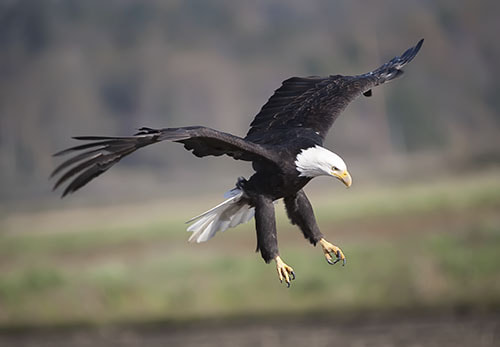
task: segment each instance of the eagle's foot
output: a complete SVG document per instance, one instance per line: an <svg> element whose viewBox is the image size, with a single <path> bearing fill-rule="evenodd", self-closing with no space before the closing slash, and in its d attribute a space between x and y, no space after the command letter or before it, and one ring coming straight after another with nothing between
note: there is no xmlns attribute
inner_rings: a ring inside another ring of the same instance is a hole
<svg viewBox="0 0 500 347"><path fill-rule="evenodd" d="M290 287L290 281L295 279L295 274L292 268L283 262L281 258L277 255L275 258L277 270L280 282L284 280L288 288Z"/></svg>
<svg viewBox="0 0 500 347"><path fill-rule="evenodd" d="M319 242L322 247L326 260L330 265L333 265L342 260L342 265L344 266L346 262L346 258L341 249L322 238Z"/></svg>

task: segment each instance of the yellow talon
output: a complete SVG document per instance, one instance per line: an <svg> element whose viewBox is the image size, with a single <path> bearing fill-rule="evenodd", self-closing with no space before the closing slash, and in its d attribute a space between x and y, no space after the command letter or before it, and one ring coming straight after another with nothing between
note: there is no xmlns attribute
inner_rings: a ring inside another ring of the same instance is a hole
<svg viewBox="0 0 500 347"><path fill-rule="evenodd" d="M290 281L295 279L295 274L292 268L283 262L281 258L277 255L275 259L278 274L280 282L283 282L284 279L287 286L288 287L290 287Z"/></svg>
<svg viewBox="0 0 500 347"><path fill-rule="evenodd" d="M341 249L322 238L319 242L322 247L325 257L328 263L332 265L337 263L338 261L342 260L344 266L346 262L346 258ZM334 261L332 255L333 254L334 255L336 259Z"/></svg>

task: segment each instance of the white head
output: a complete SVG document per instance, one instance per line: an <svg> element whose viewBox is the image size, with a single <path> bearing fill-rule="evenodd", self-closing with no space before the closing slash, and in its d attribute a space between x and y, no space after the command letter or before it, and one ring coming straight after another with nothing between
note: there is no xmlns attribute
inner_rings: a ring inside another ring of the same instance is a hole
<svg viewBox="0 0 500 347"><path fill-rule="evenodd" d="M332 176L340 180L349 188L352 183L352 179L347 170L347 166L341 157L334 153L320 146L316 145L317 146L303 150L297 155L295 163L297 169L300 173L299 176L308 177L314 177L323 175Z"/></svg>

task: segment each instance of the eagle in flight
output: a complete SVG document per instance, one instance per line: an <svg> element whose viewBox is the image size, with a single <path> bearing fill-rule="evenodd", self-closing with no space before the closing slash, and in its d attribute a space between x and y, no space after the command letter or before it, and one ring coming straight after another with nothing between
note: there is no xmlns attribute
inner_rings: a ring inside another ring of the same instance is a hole
<svg viewBox="0 0 500 347"><path fill-rule="evenodd" d="M295 276L294 270L281 259L278 248L274 206L273 201L283 198L290 222L298 226L307 240L314 245L319 243L328 263L334 264L340 261L345 264L346 259L341 249L326 240L317 225L312 207L303 189L312 178L323 175L334 177L349 187L353 182L342 157L321 146L334 121L350 102L359 95L371 96L372 88L401 76L403 72L402 68L414 58L423 44L423 38L413 47L371 72L354 76L331 75L326 77L292 77L283 82L255 117L247 134L244 138L201 126L155 129L143 127L135 135L126 137L88 136L73 137L86 143L58 152L55 156L74 154L54 170L51 176L63 174L54 185L54 189L69 181L61 196L72 193L106 171L124 157L143 147L165 140L181 143L197 157L228 155L232 158L251 162L255 172L249 179L239 178L234 189L226 193L224 202L190 220L188 231L193 233L188 241L201 242L209 240L217 233L255 218L257 248L266 263L275 261L280 281L284 281L288 287Z"/></svg>

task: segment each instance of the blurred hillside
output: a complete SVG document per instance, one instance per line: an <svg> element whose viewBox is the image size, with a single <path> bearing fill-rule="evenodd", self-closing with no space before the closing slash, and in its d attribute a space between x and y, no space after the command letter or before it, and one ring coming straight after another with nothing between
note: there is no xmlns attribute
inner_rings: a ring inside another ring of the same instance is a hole
<svg viewBox="0 0 500 347"><path fill-rule="evenodd" d="M406 1L388 0L375 2L289 1L261 1L249 2L186 0L171 1L2 1L0 5L0 118L0 205L53 200L47 178L56 161L49 154L71 144L70 136L86 134L128 135L141 126L162 127L200 124L244 136L251 120L282 80L294 75L358 74L368 72L424 37L426 41L420 55L408 66L405 78L374 90L374 97L357 99L336 123L326 143L349 162L356 178L374 176L372 166L404 176L443 171L466 173L500 161L500 102L498 97L500 68L500 44L497 37L500 3L496 1ZM134 194L139 197L174 195L193 191L214 176L211 192L231 187L237 175L250 173L249 165L225 159L195 159L178 145L165 143L133 156L80 196L109 201Z"/></svg>

